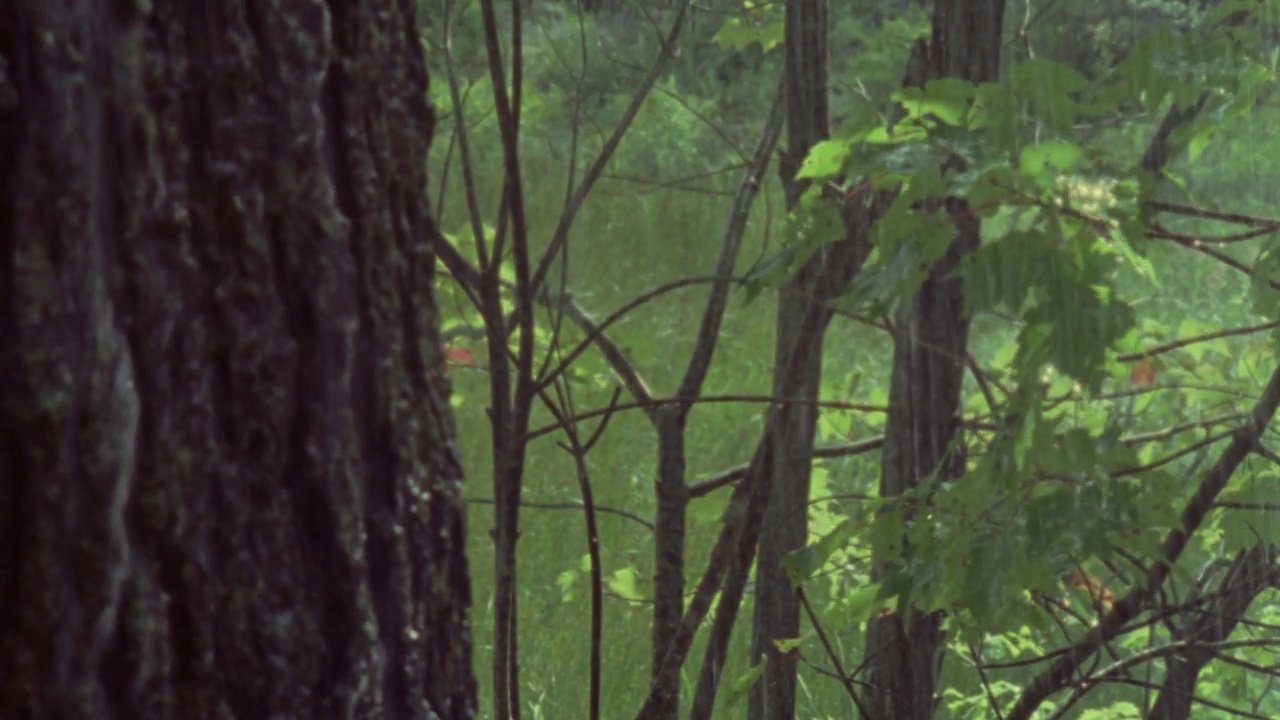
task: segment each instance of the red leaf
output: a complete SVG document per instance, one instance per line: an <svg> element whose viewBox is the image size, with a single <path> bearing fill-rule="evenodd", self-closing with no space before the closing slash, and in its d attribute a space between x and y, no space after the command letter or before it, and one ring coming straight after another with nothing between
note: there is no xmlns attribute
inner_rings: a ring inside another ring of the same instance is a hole
<svg viewBox="0 0 1280 720"><path fill-rule="evenodd" d="M466 366L470 367L475 365L475 359L473 354L469 348L461 347L451 347L446 349L446 357L450 365L451 364Z"/></svg>
<svg viewBox="0 0 1280 720"><path fill-rule="evenodd" d="M1139 387L1149 387L1154 385L1158 371L1156 364L1153 358L1147 357L1135 363L1130 375L1130 382Z"/></svg>

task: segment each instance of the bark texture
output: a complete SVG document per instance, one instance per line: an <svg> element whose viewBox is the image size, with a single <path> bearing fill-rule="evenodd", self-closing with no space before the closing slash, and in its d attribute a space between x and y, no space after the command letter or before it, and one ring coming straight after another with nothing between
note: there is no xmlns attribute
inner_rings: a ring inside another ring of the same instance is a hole
<svg viewBox="0 0 1280 720"><path fill-rule="evenodd" d="M902 304L895 320L895 344L880 486L881 497L899 496L936 472L940 480L952 479L963 473L965 465L958 443L960 394L970 321L964 313L962 280L950 276L965 256L979 245L979 223L962 199L950 198L931 207L920 207L919 212L947 212L955 221L957 236L943 258L934 265L915 296ZM936 705L935 686L942 664L941 614L909 610L906 615L883 613L870 621L866 646L868 688L863 702L873 720L929 720ZM907 84L922 85L929 80L950 77L975 82L992 82L998 80L1004 0L936 0L930 41L919 43L906 77Z"/></svg>
<svg viewBox="0 0 1280 720"><path fill-rule="evenodd" d="M686 463L685 429L687 414L673 408L661 411L655 415L659 452L656 485L654 602L650 666L650 678L658 678L684 612L686 523L688 503L688 492L685 479ZM674 686L655 708L653 718L661 720L679 720L680 688Z"/></svg>
<svg viewBox="0 0 1280 720"><path fill-rule="evenodd" d="M795 659L777 651L776 641L800 637L799 600L781 563L787 554L803 547L808 540L808 509L825 336L835 311L833 302L848 291L849 284L870 253L869 230L891 201L888 193L873 193L868 197L841 204L844 238L821 247L780 291L777 318L773 396L786 400L773 408L778 418L775 431L764 440L772 445L765 471L772 474L772 489L760 532L751 654L753 662L768 661L765 672L752 689L748 714L751 720L789 720L794 717L797 685ZM829 138L828 81L828 50L829 20L826 0L799 0L787 4L785 58L788 146L779 168L789 209L795 208L808 184L795 178L801 164L814 145Z"/></svg>
<svg viewBox="0 0 1280 720"><path fill-rule="evenodd" d="M426 99L426 73L409 0L284 0L240 3L16 0L0 10L0 396L0 718L471 718L475 710L459 467L431 288L433 223L426 204L426 155L434 118Z"/></svg>
<svg viewBox="0 0 1280 720"><path fill-rule="evenodd" d="M768 662L765 672L752 689L749 707L749 720L788 720L794 716L796 688L796 662L778 651L775 641L800 637L798 600L782 565L782 557L806 544L812 455L825 333L833 312L816 295L817 286L847 258L827 258L828 253L820 250L780 291L776 321L773 394L786 402L773 409L781 416L777 432L762 441L775 444L767 472L773 473L772 491L762 524L758 552L751 652L752 663ZM827 0L794 0L785 6L785 42L786 123L788 143L780 170L788 208L795 208L806 185L795 180L795 171L813 146L829 137L828 84L828 44L829 26ZM819 316L812 333L800 333L808 314ZM833 248L831 255L846 254Z"/></svg>

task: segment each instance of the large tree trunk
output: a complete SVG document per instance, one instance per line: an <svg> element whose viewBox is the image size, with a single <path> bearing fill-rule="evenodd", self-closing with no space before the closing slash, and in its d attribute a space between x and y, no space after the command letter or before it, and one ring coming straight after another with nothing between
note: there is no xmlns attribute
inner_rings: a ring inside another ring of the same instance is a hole
<svg viewBox="0 0 1280 720"><path fill-rule="evenodd" d="M0 476L0 718L471 718L475 709L458 464L431 287L435 229L425 203L426 155L433 122L411 2L388 0L259 3L19 1L0 6Z"/></svg>
<svg viewBox="0 0 1280 720"><path fill-rule="evenodd" d="M962 200L952 198L920 211L947 211L956 221L958 235L942 260L936 264L915 296L904 303L897 314L893 364L880 489L882 498L903 495L937 470L939 479L954 478L964 471L963 458L952 456L945 467L938 467L948 457L959 428L960 393L970 322L964 311L962 282L950 276L965 255L979 246L979 224ZM866 643L867 689L864 704L874 720L926 720L934 715L935 683L941 667L943 642L940 615L910 610L906 616L884 612L871 620ZM935 0L931 41L919 44L906 82L921 85L934 78L952 77L975 82L993 82L998 80L1004 0Z"/></svg>

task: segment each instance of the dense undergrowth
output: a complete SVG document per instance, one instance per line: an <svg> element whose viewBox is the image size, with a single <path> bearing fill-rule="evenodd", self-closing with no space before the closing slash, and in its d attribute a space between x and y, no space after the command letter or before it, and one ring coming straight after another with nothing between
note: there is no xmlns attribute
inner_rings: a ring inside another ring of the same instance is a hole
<svg viewBox="0 0 1280 720"><path fill-rule="evenodd" d="M597 318L664 282L711 271L729 206L729 196L766 114L778 73L776 8L761 6L747 13L695 16L676 59L640 112L571 232L567 261L552 274ZM1182 432L1173 427L1245 410L1276 359L1274 339L1264 332L1215 337L1144 360L1140 353L1172 342L1266 322L1276 302L1229 265L1164 238L1130 238L1137 258L1116 253L1110 284L1133 309L1133 324L1111 347L1094 389L1065 371L1044 370L1046 424L1070 438L1112 438L1109 459L1093 444L1057 461L1151 463L1224 429L1213 422ZM657 45L632 7L583 16L567 5L535 6L527 24L520 142L534 249L545 246L574 177L578 179L625 108ZM587 602L585 552L574 464L548 434L530 445L520 548L520 652L527 718L584 718ZM597 505L622 511L599 519L608 593L603 661L605 718L631 716L647 689L652 542L643 520L652 516L655 445L651 427L636 412L619 412L589 457ZM840 537L841 547L825 555L805 589L848 668L858 666L865 618L876 606L866 578L871 524L868 502L880 470L877 453L818 461L810 506L812 538ZM1269 85L1260 82L1246 112L1224 112L1212 145L1183 154L1171 166L1163 200L1257 216L1273 214L1280 111L1269 102ZM457 285L440 283L467 487L478 668L484 697L492 560L486 384L475 311ZM925 17L887 11L877 3L833 3L832 113L843 128L872 117L901 80L911 41L925 28ZM818 445L829 446L875 437L882 429L887 391L892 341L863 307L839 316L827 340L822 399L859 406L823 410ZM1036 25L1010 43L1011 66L1037 52L1075 67L1082 77L1101 77L1161 20L1185 24L1195 19L1182 5L1134 2L1131 13L1107 13L1101 4L1068 3L1055 24ZM1007 700L1034 670L1012 670L985 688L971 661L979 645L987 662L1011 661L1043 653L1055 631L1030 599L1018 604L997 593L1001 619L979 617L954 636L942 704L953 717L982 717L990 695ZM705 291L694 286L647 303L611 331L658 397L671 394L697 328ZM1130 504L1115 496L1115 514L1063 510L1064 522L1096 522L1096 527L1061 534L1064 544L1096 537L1100 546L1061 548L1064 555L1101 554L1127 532L1139 546L1192 485L1181 479L1207 461L1200 449L1129 485ZM734 292L705 395L746 398L769 393L774 329L769 293ZM479 197L496 208L500 193L500 144L485 73L475 3L460 4L452 38L453 70L462 81ZM762 403L743 400L703 403L692 415L688 437L691 481L746 462L761 430ZM1095 191L1104 213L1123 162L1136 165L1164 107L1134 103L1080 132L1080 144L1108 157L1088 169L1103 178L1077 186L1076 201ZM453 106L441 57L434 53L434 100L444 121L432 155L442 230L463 239L468 231L457 147L449 137ZM1024 327L1014 312L994 308L976 316L971 351L976 364L1012 382ZM855 711L840 684L814 668L823 664L809 629L801 641L799 717L850 717ZM788 232L780 187L771 171L752 217L738 272L744 274L780 249ZM1272 518L1260 515L1250 523L1215 520L1196 545L1192 566L1271 533ZM589 352L573 365L575 404L581 409L606 406L618 381L602 358ZM727 495L721 491L695 501L691 509L690 568L702 568ZM1205 671L1200 692L1238 702L1257 691L1239 666L1221 663ZM1134 717L1133 690L1119 685L1096 691L1080 709L1084 717ZM1184 216L1160 226L1173 234L1221 234L1214 220ZM996 566L1017 561L995 542L968 547L972 563ZM991 411L982 389L969 378L964 394L966 409L980 427ZM1268 494L1257 483L1276 473L1257 466L1233 489L1241 498ZM725 676L739 679L747 670L745 634L740 628ZM1099 595L1062 589L1084 626ZM1261 256L1258 244L1235 244L1219 252L1251 267ZM722 717L742 717L743 688L729 687L721 700ZM1280 607L1273 593L1254 606L1259 622L1280 622ZM1152 639L1140 633L1121 642L1133 649ZM582 333L565 325L562 340L580 342ZM1020 220L1002 215L989 218L992 228ZM547 413L537 413L534 428L553 422ZM1148 443L1121 442L1148 433ZM1273 700L1258 712L1280 712Z"/></svg>

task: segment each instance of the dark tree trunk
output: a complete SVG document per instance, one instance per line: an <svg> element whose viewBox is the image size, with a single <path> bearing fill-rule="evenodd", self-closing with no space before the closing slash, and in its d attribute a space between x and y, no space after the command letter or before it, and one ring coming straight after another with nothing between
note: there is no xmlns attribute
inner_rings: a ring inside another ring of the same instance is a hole
<svg viewBox="0 0 1280 720"><path fill-rule="evenodd" d="M263 3L18 1L0 7L0 472L0 718L471 718L475 710L458 462L431 285L435 228L426 205L426 156L433 120L411 2L387 0Z"/></svg>
<svg viewBox="0 0 1280 720"><path fill-rule="evenodd" d="M903 303L896 317L895 343L880 492L886 498L904 494L936 471L941 479L954 478L964 471L963 456L949 455L958 437L960 394L970 321L964 313L962 281L949 275L979 243L979 224L962 200L952 198L921 211L946 212L956 220L957 237L942 260L935 265L914 297ZM866 646L868 689L864 704L875 720L928 720L935 708L935 685L942 661L941 615L909 611L907 616L885 612L870 621ZM976 82L993 82L998 80L1004 0L937 0L934 7L932 38L918 45L906 78L908 84L924 85L930 79L950 77Z"/></svg>
<svg viewBox="0 0 1280 720"><path fill-rule="evenodd" d="M685 479L686 463L685 431L686 415L675 408L658 411L655 417L659 449L657 483L657 507L654 536L655 550L654 603L651 648L650 678L658 676L684 613L685 595L685 532L688 502L688 493ZM676 686L654 709L654 719L679 720L680 690Z"/></svg>
<svg viewBox="0 0 1280 720"><path fill-rule="evenodd" d="M777 432L764 440L772 444L771 462L772 490L760 532L751 654L753 662L768 661L764 674L752 689L749 710L750 720L789 720L794 717L796 690L796 662L777 651L776 641L800 636L799 600L781 563L785 555L804 546L808 539L807 519L825 333L834 315L833 301L847 292L850 280L860 270L870 251L869 229L887 205L887 196L878 195L869 202L850 202L840 209L846 237L821 248L781 290L778 307L773 396L784 399L775 409L778 415ZM828 99L828 49L829 20L826 0L798 0L786 6L786 74L788 147L780 166L788 208L795 208L807 186L794 176L814 145L829 138Z"/></svg>
<svg viewBox="0 0 1280 720"><path fill-rule="evenodd" d="M813 446L817 415L813 401L817 400L821 378L823 342L832 311L815 295L820 278L834 269L825 265L827 253L819 252L780 291L777 314L773 395L793 402L775 408L788 421L779 423L781 430L763 441L775 444L769 471L773 473L772 491L761 529L758 553L751 653L752 663L768 662L765 672L752 689L748 711L750 720L790 720L794 715L796 683L795 661L778 652L774 641L799 637L799 605L781 562L785 554L803 547L807 540L807 517ZM795 0L786 5L785 81L786 85L787 161L780 167L788 208L794 208L805 186L795 179L795 171L814 144L829 138L828 99L828 0ZM800 331L808 314L821 316L816 332L803 336Z"/></svg>

